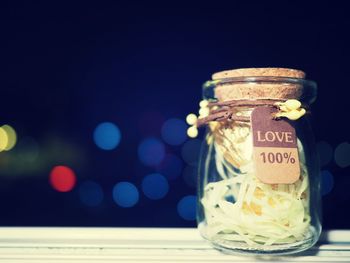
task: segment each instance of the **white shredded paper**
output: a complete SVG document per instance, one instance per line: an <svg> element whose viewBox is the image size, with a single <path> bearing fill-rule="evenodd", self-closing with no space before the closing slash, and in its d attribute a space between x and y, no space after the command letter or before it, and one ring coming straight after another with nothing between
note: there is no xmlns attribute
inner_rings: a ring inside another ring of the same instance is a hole
<svg viewBox="0 0 350 263"><path fill-rule="evenodd" d="M301 142L298 139L298 147L301 171L300 179L295 183L289 185L285 184L275 185L264 184L257 179L254 173L254 167L252 159L252 140L250 132L238 132L239 127L231 129L221 129L218 137L208 140L210 149L214 150L216 170L219 175L220 180L206 184L201 202L203 206L206 220L205 236L212 240L223 240L244 242L250 245L267 245L293 243L304 239L310 225L309 202L309 179L305 164L305 159ZM228 158L236 161L242 165L238 169L228 160L227 153L231 154Z"/></svg>

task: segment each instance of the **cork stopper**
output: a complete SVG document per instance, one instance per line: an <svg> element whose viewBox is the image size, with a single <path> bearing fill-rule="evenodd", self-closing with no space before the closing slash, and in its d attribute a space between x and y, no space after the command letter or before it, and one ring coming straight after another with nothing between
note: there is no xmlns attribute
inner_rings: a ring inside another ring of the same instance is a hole
<svg viewBox="0 0 350 263"><path fill-rule="evenodd" d="M296 83L292 83L280 81L263 81L259 80L257 81L252 81L248 82L240 81L231 81L218 83L215 89L215 96L220 101L225 101L237 99L246 99L250 100L259 99L280 99L284 100L291 99L297 99L301 97L303 89L303 85ZM228 78L260 77L267 77L276 78L281 77L288 78L305 79L305 73L300 70L285 68L244 68L242 69L237 69L218 72L212 75L212 80L220 80Z"/></svg>

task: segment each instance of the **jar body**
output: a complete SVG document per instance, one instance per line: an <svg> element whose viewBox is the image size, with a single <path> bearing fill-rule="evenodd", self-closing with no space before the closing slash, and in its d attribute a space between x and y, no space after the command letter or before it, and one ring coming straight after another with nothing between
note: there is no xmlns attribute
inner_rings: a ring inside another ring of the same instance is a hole
<svg viewBox="0 0 350 263"><path fill-rule="evenodd" d="M209 123L203 144L200 158L197 215L198 226L202 236L213 244L216 248L233 253L256 254L290 254L305 250L316 243L321 233L321 225L320 221L321 211L319 165L313 135L307 117L303 117L294 123L300 164L300 178L294 184L265 184L256 177L253 159L253 145L251 123L242 121L219 121ZM248 107L241 107L236 110L243 116L249 117L253 109Z"/></svg>

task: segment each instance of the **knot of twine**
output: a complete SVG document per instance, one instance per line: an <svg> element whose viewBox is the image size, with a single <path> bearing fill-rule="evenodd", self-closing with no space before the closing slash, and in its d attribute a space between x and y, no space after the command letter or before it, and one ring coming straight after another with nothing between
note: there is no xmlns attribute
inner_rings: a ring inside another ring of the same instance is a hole
<svg viewBox="0 0 350 263"><path fill-rule="evenodd" d="M209 112L208 116L203 117L197 119L196 127L200 127L212 121L222 121L229 120L236 121L249 122L250 118L246 116L241 116L240 112L235 108L240 107L256 107L260 106L273 105L276 103L281 102L280 100L275 100L263 99L261 100L233 100L222 102L209 102L208 104Z"/></svg>
<svg viewBox="0 0 350 263"><path fill-rule="evenodd" d="M193 114L189 114L186 119L188 124L192 126L188 130L188 135L193 138L197 136L198 134L197 128L205 125L213 121L231 121L250 122L250 116L243 116L243 115L238 108L243 107L251 107L272 106L279 110L273 114L272 118L277 119L284 117L292 120L296 120L302 117L306 112L306 107L299 100L291 99L284 101L276 99L260 99L258 100L233 100L221 102L216 101L214 102L203 100L200 104L201 109L199 111L200 114L198 118Z"/></svg>

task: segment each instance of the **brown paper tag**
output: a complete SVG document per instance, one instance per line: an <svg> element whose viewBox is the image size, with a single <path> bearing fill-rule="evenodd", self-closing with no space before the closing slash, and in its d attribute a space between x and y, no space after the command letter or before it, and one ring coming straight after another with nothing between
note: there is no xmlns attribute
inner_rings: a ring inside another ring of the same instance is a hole
<svg viewBox="0 0 350 263"><path fill-rule="evenodd" d="M273 113L277 111L277 109L270 106L258 107L254 109L251 115L251 121L253 136L253 156L255 165L256 175L263 183L270 184L291 184L296 182L300 176L300 169L296 133L294 128L286 119L273 120Z"/></svg>

